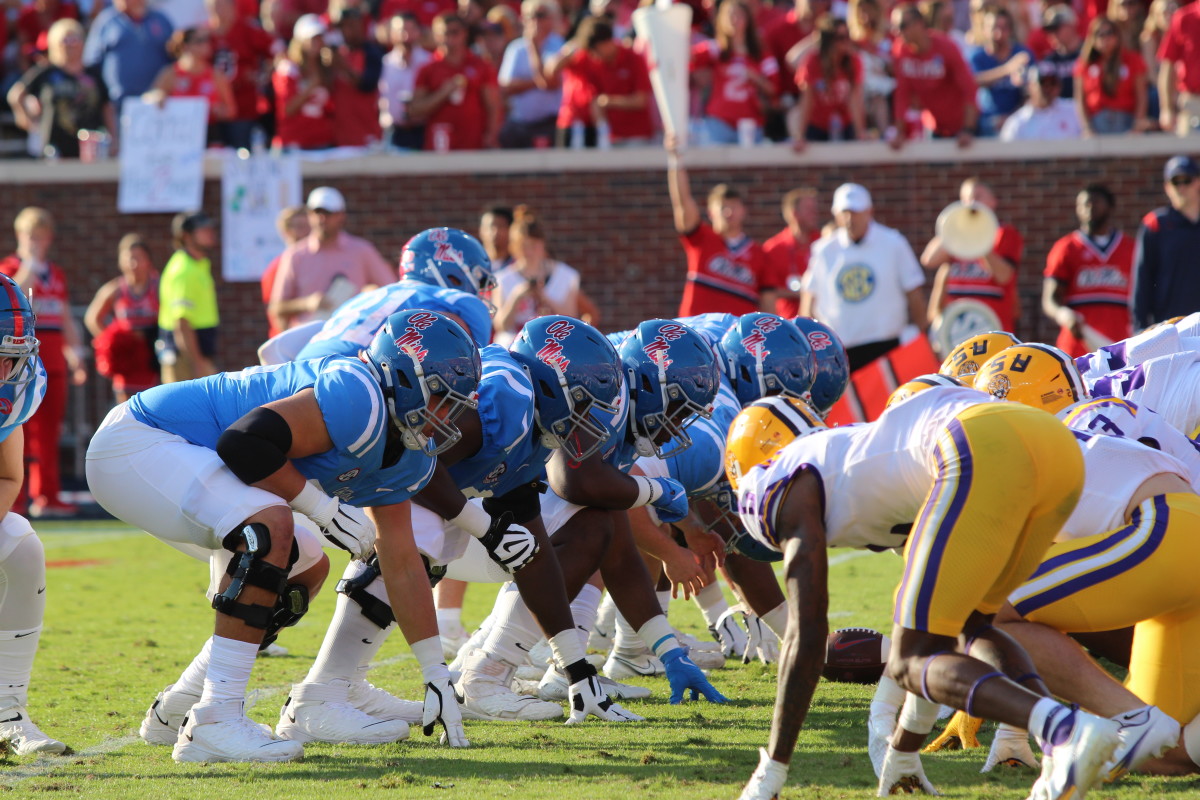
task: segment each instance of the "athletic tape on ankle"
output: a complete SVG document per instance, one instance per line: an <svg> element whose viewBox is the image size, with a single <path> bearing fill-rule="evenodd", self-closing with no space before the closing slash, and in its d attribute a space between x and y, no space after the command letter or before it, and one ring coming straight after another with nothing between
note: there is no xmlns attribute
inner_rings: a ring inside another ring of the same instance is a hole
<svg viewBox="0 0 1200 800"><path fill-rule="evenodd" d="M973 704L975 693L982 684L992 679L1005 677L1004 673L997 671L993 671L982 676L975 681L968 692L964 709L969 716L979 716L973 712Z"/></svg>
<svg viewBox="0 0 1200 800"><path fill-rule="evenodd" d="M776 607L760 617L763 623L782 640L786 632L788 621L788 609L785 601Z"/></svg>
<svg viewBox="0 0 1200 800"><path fill-rule="evenodd" d="M569 628L552 636L548 640L556 666L561 670L565 670L567 666L581 660L585 659L584 647L577 629Z"/></svg>
<svg viewBox="0 0 1200 800"><path fill-rule="evenodd" d="M922 669L921 678L921 696L932 702L936 702L929 694L927 683L927 675L932 662L941 655L949 654L949 651L940 651L927 657Z"/></svg>

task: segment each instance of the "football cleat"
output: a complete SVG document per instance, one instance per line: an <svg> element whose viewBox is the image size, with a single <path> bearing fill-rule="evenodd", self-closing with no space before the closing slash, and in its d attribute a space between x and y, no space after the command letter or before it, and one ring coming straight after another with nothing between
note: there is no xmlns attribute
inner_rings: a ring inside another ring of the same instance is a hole
<svg viewBox="0 0 1200 800"><path fill-rule="evenodd" d="M545 668L553 664L553 652L547 640L544 637L530 648L528 658L533 665Z"/></svg>
<svg viewBox="0 0 1200 800"><path fill-rule="evenodd" d="M448 661L454 660L463 645L465 645L470 637L466 630L460 627L457 630L440 633L440 637L444 658Z"/></svg>
<svg viewBox="0 0 1200 800"><path fill-rule="evenodd" d="M691 634L681 632L675 629L675 635L680 644L686 646L693 655L698 652L723 653L723 647L716 641L704 641L699 639Z"/></svg>
<svg viewBox="0 0 1200 800"><path fill-rule="evenodd" d="M1111 717L1120 727L1119 735L1121 740L1111 761L1105 765L1105 780L1110 782L1116 780L1148 759L1159 757L1177 745L1180 734L1180 724L1155 706L1151 705Z"/></svg>
<svg viewBox="0 0 1200 800"><path fill-rule="evenodd" d="M280 738L300 742L316 741L351 744L379 744L406 739L409 734L409 724L401 719L378 718L364 713L348 702L350 682L342 679L336 679L325 683L303 683L294 685L281 711L276 733Z"/></svg>
<svg viewBox="0 0 1200 800"><path fill-rule="evenodd" d="M376 717L403 720L411 724L421 721L424 706L419 702L401 699L380 688L374 686L364 679L350 680L347 702L363 713Z"/></svg>
<svg viewBox="0 0 1200 800"><path fill-rule="evenodd" d="M932 742L924 748L923 752L930 753L946 750L972 749L982 746L978 739L978 732L983 722L982 718L971 717L962 711L956 711L940 735Z"/></svg>
<svg viewBox="0 0 1200 800"><path fill-rule="evenodd" d="M461 708L463 718L474 720L523 720L532 721L556 719L563 716L563 709L557 704L513 692L509 686L514 668L501 661L490 658L483 651L477 650L464 659L462 675L457 687L463 697Z"/></svg>
<svg viewBox="0 0 1200 800"><path fill-rule="evenodd" d="M553 667L549 667L536 687L537 696L542 700L554 702L561 702L569 699L569 686L566 676ZM643 687L620 683L605 676L599 676L599 682L601 687L612 700L638 700L648 698L651 694L651 689Z"/></svg>
<svg viewBox="0 0 1200 800"><path fill-rule="evenodd" d="M200 693L173 692L173 684L159 692L153 704L147 711L139 729L140 736L148 744L153 745L174 746L178 737L178 732L189 709L200 700Z"/></svg>
<svg viewBox="0 0 1200 800"><path fill-rule="evenodd" d="M61 754L67 749L65 744L46 735L29 717L27 710L14 698L5 698L0 708L0 743L5 743L17 756Z"/></svg>
<svg viewBox="0 0 1200 800"><path fill-rule="evenodd" d="M918 753L898 751L889 746L884 758L877 793L878 798L896 794L918 794L941 795L924 774L923 767Z"/></svg>
<svg viewBox="0 0 1200 800"><path fill-rule="evenodd" d="M985 773L990 772L998 766L1038 769L1039 761L1029 744L1029 736L1026 730L1001 723L998 727L991 744L987 758L981 772Z"/></svg>
<svg viewBox="0 0 1200 800"><path fill-rule="evenodd" d="M259 657L283 657L289 654L289 649L272 642L265 647L261 648L258 654Z"/></svg>
<svg viewBox="0 0 1200 800"><path fill-rule="evenodd" d="M604 675L613 680L618 681L629 678L646 677L665 674L665 669L661 661L657 657L647 653L639 654L625 654L614 651L607 659L602 670Z"/></svg>
<svg viewBox="0 0 1200 800"><path fill-rule="evenodd" d="M1114 721L1093 716L1072 707L1055 726L1048 742L1037 737L1043 753L1041 774L1033 786L1029 800L1071 800L1082 797L1104 776L1106 764L1110 761L1120 742L1120 725Z"/></svg>
<svg viewBox="0 0 1200 800"><path fill-rule="evenodd" d="M299 742L274 738L266 728L245 716L243 699L233 699L195 705L189 710L180 729L172 754L173 760L179 763L192 762L261 762L290 761L303 756L303 745Z"/></svg>

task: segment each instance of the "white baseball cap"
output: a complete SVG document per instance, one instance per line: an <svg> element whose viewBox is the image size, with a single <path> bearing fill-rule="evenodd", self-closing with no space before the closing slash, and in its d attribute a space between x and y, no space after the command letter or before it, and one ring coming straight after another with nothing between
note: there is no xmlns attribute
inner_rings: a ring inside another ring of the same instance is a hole
<svg viewBox="0 0 1200 800"><path fill-rule="evenodd" d="M342 194L335 188L323 186L314 189L307 198L306 207L311 210L320 209L334 213L343 212L346 208L345 200Z"/></svg>
<svg viewBox="0 0 1200 800"><path fill-rule="evenodd" d="M859 212L866 211L872 208L872 200L869 191L859 184L847 183L838 187L835 191L832 206L833 213L844 211Z"/></svg>
<svg viewBox="0 0 1200 800"><path fill-rule="evenodd" d="M303 41L308 41L316 37L326 33L328 29L326 25L317 14L308 13L299 17L295 23L293 29L293 38Z"/></svg>

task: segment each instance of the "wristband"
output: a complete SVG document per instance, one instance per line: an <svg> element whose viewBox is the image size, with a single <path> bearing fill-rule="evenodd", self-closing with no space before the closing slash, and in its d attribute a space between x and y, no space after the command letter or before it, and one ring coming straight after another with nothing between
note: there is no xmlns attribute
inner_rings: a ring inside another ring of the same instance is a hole
<svg viewBox="0 0 1200 800"><path fill-rule="evenodd" d="M937 715L940 710L940 704L929 701L913 693L908 693L899 716L898 725L905 730L917 734L929 734L937 720Z"/></svg>
<svg viewBox="0 0 1200 800"><path fill-rule="evenodd" d="M664 615L660 614L653 617L638 629L639 636L655 656L661 657L671 650L681 646L675 635L675 632Z"/></svg>
<svg viewBox="0 0 1200 800"><path fill-rule="evenodd" d="M327 526L336 512L338 500L327 495L314 484L306 482L303 489L289 502L289 506L296 511L304 515L321 527Z"/></svg>
<svg viewBox="0 0 1200 800"><path fill-rule="evenodd" d="M436 635L410 644L410 647L421 668L424 681L427 682L444 677L448 674L448 669L445 664L440 636Z"/></svg>
<svg viewBox="0 0 1200 800"><path fill-rule="evenodd" d="M662 496L663 492L661 485L657 482L643 476L630 476L638 485L638 495L636 501L628 508L636 508L650 504L658 500Z"/></svg>
<svg viewBox="0 0 1200 800"><path fill-rule="evenodd" d="M786 632L788 621L788 609L785 601L770 611L759 616L763 623L781 640L783 640Z"/></svg>
<svg viewBox="0 0 1200 800"><path fill-rule="evenodd" d="M480 539L487 533L491 525L491 517L481 506L468 501L458 515L449 521L475 538Z"/></svg>

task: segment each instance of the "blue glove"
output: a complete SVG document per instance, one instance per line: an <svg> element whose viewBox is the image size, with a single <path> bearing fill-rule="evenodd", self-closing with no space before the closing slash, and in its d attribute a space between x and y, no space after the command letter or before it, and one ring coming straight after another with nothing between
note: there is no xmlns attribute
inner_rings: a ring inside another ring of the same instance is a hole
<svg viewBox="0 0 1200 800"><path fill-rule="evenodd" d="M672 692L670 699L670 704L680 704L684 698L684 692L690 690L690 700L697 700L701 693L709 702L720 703L728 702L727 698L714 688L697 665L689 658L687 649L681 646L668 651L660 657L665 669Z"/></svg>
<svg viewBox="0 0 1200 800"><path fill-rule="evenodd" d="M651 500L650 504L656 509L659 520L664 523L678 522L687 516L689 507L685 489L678 481L670 478L649 478L662 490L659 496Z"/></svg>

